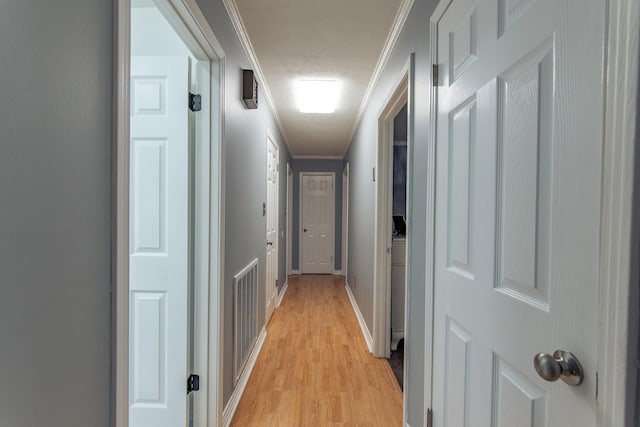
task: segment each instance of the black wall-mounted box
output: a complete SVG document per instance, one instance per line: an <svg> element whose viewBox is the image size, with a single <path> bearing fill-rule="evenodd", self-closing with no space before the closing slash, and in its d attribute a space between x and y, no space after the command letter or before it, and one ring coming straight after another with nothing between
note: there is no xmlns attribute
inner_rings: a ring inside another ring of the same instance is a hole
<svg viewBox="0 0 640 427"><path fill-rule="evenodd" d="M243 101L248 109L258 109L258 86L253 70L243 70Z"/></svg>

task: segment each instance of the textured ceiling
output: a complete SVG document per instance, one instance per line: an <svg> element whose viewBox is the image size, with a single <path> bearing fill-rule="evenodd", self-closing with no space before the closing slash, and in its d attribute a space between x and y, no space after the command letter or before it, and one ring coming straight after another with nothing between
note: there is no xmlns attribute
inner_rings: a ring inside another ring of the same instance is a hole
<svg viewBox="0 0 640 427"><path fill-rule="evenodd" d="M347 148L360 106L401 4L401 0L234 0L279 115L287 143L293 156L341 156ZM294 82L301 78L338 80L342 87L340 100L336 112L329 114L304 114L299 112L295 105Z"/></svg>

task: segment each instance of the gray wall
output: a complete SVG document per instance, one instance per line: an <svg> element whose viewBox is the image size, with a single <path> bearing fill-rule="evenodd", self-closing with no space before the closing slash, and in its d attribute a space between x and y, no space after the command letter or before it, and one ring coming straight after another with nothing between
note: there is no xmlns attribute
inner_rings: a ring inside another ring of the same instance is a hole
<svg viewBox="0 0 640 427"><path fill-rule="evenodd" d="M285 220L286 198L286 164L291 157L266 102L262 101L256 110L247 110L241 100L242 91L242 68L252 68L238 40L227 12L221 0L198 0L199 5L225 52L225 87L226 93L225 116L225 217L225 240L224 285L223 400L225 406L233 391L233 339L233 276L255 258L259 258L259 274L260 278L259 301L265 301L265 288L264 290L266 225L261 206L266 199L266 146L267 128L271 131L280 143L279 208L279 283L281 287L286 279L286 224ZM265 325L264 304L260 304L258 314L259 325Z"/></svg>
<svg viewBox="0 0 640 427"><path fill-rule="evenodd" d="M431 67L429 60L429 20L438 0L416 0L388 63L368 105L345 159L350 163L350 180L348 280L368 327L372 331L373 319L374 223L375 184L372 180L372 169L375 165L378 117L386 98L394 91L394 85L399 79L411 53L415 52L415 65L416 83L413 89L415 96L415 110L409 113L413 116L413 159L409 159L411 178L413 182L412 209L408 214L411 228L410 247L412 256L408 287L410 316L405 337L405 351L408 375L406 384L408 423L413 426L421 426L424 420L424 403L425 295L424 291L425 275L426 195L424 189L426 178L426 168L429 110L428 96Z"/></svg>
<svg viewBox="0 0 640 427"><path fill-rule="evenodd" d="M112 2L97 0L19 1L1 0L0 8L0 117L0 425L26 427L108 426L110 418L111 224L112 26Z"/></svg>
<svg viewBox="0 0 640 427"><path fill-rule="evenodd" d="M335 190L335 210L334 269L341 270L342 250L342 177L344 164L342 160L328 159L292 159L293 181L292 234L292 269L296 270L300 269L299 257L300 253L300 243L299 239L300 235L300 172L335 172L335 178L334 186Z"/></svg>
<svg viewBox="0 0 640 427"><path fill-rule="evenodd" d="M634 374L633 380L629 379L627 391L629 394L627 410L627 422L634 426L640 425L640 325L640 219L640 108L637 108L636 114L635 147L635 160L633 204L631 249L630 306L629 342L632 344L629 349L628 364L636 374L629 373L630 378ZM637 88L637 107L640 107L640 84ZM639 75L638 79L640 82L640 66L638 70Z"/></svg>

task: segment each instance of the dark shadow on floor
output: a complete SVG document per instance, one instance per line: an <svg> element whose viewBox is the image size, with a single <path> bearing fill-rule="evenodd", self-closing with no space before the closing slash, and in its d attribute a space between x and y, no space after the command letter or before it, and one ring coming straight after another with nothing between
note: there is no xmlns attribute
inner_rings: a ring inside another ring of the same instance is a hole
<svg viewBox="0 0 640 427"><path fill-rule="evenodd" d="M388 361L401 389L403 390L403 373L404 351L404 339L401 339L398 344L396 351L391 350L391 355Z"/></svg>

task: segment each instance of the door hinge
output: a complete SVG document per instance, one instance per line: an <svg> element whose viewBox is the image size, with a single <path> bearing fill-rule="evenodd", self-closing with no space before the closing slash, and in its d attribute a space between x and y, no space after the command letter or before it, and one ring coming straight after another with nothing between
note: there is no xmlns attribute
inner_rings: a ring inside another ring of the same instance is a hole
<svg viewBox="0 0 640 427"><path fill-rule="evenodd" d="M188 394L193 391L199 391L200 387L199 376L200 375L192 374L188 377L187 382L187 394Z"/></svg>
<svg viewBox="0 0 640 427"><path fill-rule="evenodd" d="M434 87L438 86L438 66L437 64L433 64L432 67L432 79L433 85Z"/></svg>
<svg viewBox="0 0 640 427"><path fill-rule="evenodd" d="M197 94L189 93L189 108L192 112L196 112L201 111L202 107L201 99L201 95Z"/></svg>
<svg viewBox="0 0 640 427"><path fill-rule="evenodd" d="M431 409L429 409L427 410L426 419L426 426L428 427L432 427L433 425L433 414Z"/></svg>

